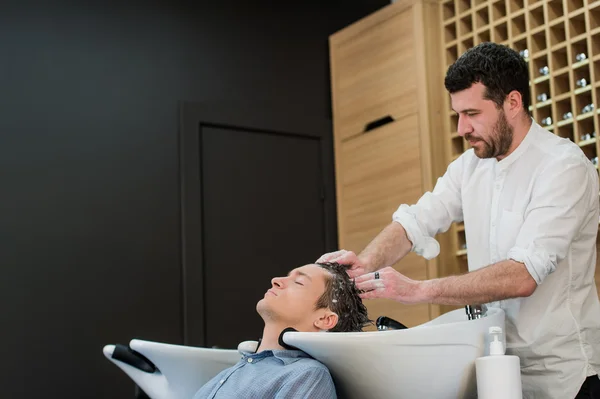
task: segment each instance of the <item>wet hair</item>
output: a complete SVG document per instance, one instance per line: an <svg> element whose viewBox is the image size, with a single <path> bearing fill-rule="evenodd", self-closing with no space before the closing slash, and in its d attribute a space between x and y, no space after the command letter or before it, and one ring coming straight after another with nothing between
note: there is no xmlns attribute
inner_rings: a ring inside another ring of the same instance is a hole
<svg viewBox="0 0 600 399"><path fill-rule="evenodd" d="M333 262L315 264L328 271L331 277L326 279L325 283L326 287L324 292L316 303L316 309L327 308L338 315L338 321L335 327L329 330L332 332L360 332L366 326L374 322L368 318L368 312L359 295L362 291L356 288L354 281L350 279L347 273L350 265L343 265Z"/></svg>
<svg viewBox="0 0 600 399"><path fill-rule="evenodd" d="M463 54L448 68L444 83L447 90L451 94L467 89L474 83L481 83L486 87L485 98L494 102L497 108L501 108L507 96L511 91L516 90L521 94L524 112L529 116L530 95L528 65L524 58L516 51L506 46L489 42L485 42L469 49Z"/></svg>

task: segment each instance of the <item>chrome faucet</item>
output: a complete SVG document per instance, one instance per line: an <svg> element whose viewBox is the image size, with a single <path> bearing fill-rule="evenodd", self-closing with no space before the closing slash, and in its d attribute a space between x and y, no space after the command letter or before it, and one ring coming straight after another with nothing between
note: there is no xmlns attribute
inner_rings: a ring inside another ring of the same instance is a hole
<svg viewBox="0 0 600 399"><path fill-rule="evenodd" d="M487 312L487 306L485 305L466 305L465 308L468 319L469 320L479 319L480 318L485 316Z"/></svg>

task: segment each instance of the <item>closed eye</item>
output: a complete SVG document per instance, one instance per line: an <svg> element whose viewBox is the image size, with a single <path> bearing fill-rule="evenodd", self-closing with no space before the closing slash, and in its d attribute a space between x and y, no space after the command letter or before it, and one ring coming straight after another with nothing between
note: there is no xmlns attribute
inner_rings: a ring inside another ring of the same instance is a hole
<svg viewBox="0 0 600 399"><path fill-rule="evenodd" d="M295 283L299 285L303 286L305 285L297 281Z"/></svg>
<svg viewBox="0 0 600 399"><path fill-rule="evenodd" d="M458 112L454 111L454 114L457 116L464 115L470 117L477 115L480 113L479 110L473 109L468 109Z"/></svg>

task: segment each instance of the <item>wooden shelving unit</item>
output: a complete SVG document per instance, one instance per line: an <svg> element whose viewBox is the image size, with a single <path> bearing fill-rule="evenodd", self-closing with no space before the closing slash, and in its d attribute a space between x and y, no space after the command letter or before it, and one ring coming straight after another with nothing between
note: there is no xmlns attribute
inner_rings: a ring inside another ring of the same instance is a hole
<svg viewBox="0 0 600 399"><path fill-rule="evenodd" d="M586 155L597 165L600 141L595 138L599 128L600 72L600 1L580 0L448 0L441 3L442 42L444 70L469 48L484 41L491 41L509 46L520 52L528 60L532 103L530 108L536 121L554 133L578 143ZM447 153L447 164L469 148L467 142L457 134L457 117L451 110L448 96L445 96ZM465 226L453 225L451 234L459 270L467 271L465 240ZM597 283L600 284L600 272L597 271Z"/></svg>
<svg viewBox="0 0 600 399"><path fill-rule="evenodd" d="M432 190L435 182L445 168L444 143L436 137L443 128L439 115L443 107L438 88L427 83L441 80L439 57L441 50L439 18L440 3L422 0L399 0L329 36L330 38L331 81L339 247L359 252L391 221L393 212L403 203L414 204L424 192ZM384 315L400 321L407 326L419 325L440 315L440 307L432 304L403 305L391 300L365 301L371 320ZM392 266L410 278L421 280L440 277L446 272L439 266L446 263L437 259L428 260L412 253Z"/></svg>

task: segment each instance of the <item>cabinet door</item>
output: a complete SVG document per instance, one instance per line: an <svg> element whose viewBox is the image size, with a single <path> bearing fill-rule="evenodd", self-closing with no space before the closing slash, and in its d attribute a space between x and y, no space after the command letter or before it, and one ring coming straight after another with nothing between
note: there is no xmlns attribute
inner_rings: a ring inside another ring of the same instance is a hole
<svg viewBox="0 0 600 399"><path fill-rule="evenodd" d="M342 143L338 151L339 163L338 175L339 193L339 233L340 247L359 252L391 221L392 214L401 203L414 204L423 193L418 118L416 113L395 122ZM373 321L382 314L391 317L409 326L413 326L430 320L429 305L425 304L409 306L387 300L370 300L365 302ZM411 253L393 267L410 278L422 280L427 278L427 267L425 259Z"/></svg>
<svg viewBox="0 0 600 399"><path fill-rule="evenodd" d="M415 70L416 65L413 32L413 15L412 8L407 8L394 13L387 12L383 21L379 15L374 15L331 36L332 95L334 104L336 135L342 140L363 133L367 124L389 115L395 119L399 119L406 115L417 111L417 82Z"/></svg>

